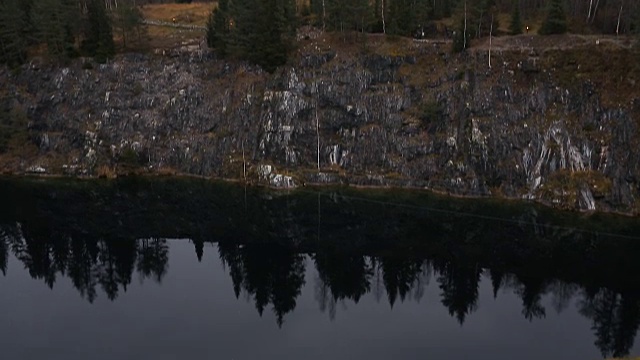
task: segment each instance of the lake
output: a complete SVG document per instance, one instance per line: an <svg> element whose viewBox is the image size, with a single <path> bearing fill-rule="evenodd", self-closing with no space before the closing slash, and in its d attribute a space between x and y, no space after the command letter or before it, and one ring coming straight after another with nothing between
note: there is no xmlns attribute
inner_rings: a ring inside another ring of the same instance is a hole
<svg viewBox="0 0 640 360"><path fill-rule="evenodd" d="M419 191L304 188L288 192L192 179L132 178L113 181L22 178L0 178L0 324L0 348L5 359L174 359L179 358L266 359L593 359L640 354L640 347L635 340L640 322L640 220L601 214L587 215L554 211L531 203L447 198Z"/></svg>

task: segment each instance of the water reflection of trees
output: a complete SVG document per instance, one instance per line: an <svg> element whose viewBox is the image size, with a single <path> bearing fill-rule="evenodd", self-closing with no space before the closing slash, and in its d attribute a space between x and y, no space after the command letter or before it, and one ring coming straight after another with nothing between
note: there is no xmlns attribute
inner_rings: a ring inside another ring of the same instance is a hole
<svg viewBox="0 0 640 360"><path fill-rule="evenodd" d="M262 315L266 307L271 304L279 326L282 326L286 314L294 310L297 298L300 294L305 282L305 259L303 255L298 253L290 246L279 244L262 244L246 246L230 243L220 242L218 246L221 259L230 272L236 297L243 291L254 300L258 313Z"/></svg>
<svg viewBox="0 0 640 360"><path fill-rule="evenodd" d="M400 302L413 301L420 302L429 285L439 294L441 303L453 318L461 324L478 309L479 285L483 277L492 284L494 297L507 292L514 294L522 300L522 316L532 322L547 315L546 304L559 313L575 302L581 314L591 320L596 344L604 356L625 356L632 347L640 322L640 294L621 286L618 290L565 281L548 275L544 268L506 269L499 266L485 268L477 262L454 257L448 259L386 250L383 254L366 255L357 251L328 247L316 248L309 257L317 272L313 287L320 310L335 318L340 304L357 303L368 294L392 307ZM18 225L0 227L0 270L6 275L9 253L21 262L32 277L53 287L58 277L68 277L84 299L93 302L100 291L114 301L122 291L126 291L136 271L141 278L161 282L168 271L169 243L162 239L109 240L34 231ZM232 280L235 297L243 295L252 301L261 316L267 307L272 310L280 327L286 315L294 310L305 282L306 255L291 241L246 243L218 242L219 255ZM204 245L203 241L193 241L198 260L202 259Z"/></svg>
<svg viewBox="0 0 640 360"><path fill-rule="evenodd" d="M147 239L134 241L122 240L103 240L92 238L73 238L62 235L31 232L19 225L13 226L5 226L0 229L0 269L6 272L8 257L6 253L10 249L15 258L22 262L25 268L34 279L41 279L52 289L58 276L65 276L71 279L73 285L79 292L81 296L92 303L97 297L97 288L101 288L108 299L115 300L121 291L126 291L132 280L133 273L137 270L143 278L152 278L159 283L168 270L168 246L165 239Z"/></svg>
<svg viewBox="0 0 640 360"><path fill-rule="evenodd" d="M616 293L607 289L600 289L596 290L586 290L584 295L579 304L581 314L591 319L592 323L592 329L596 336L595 344L601 351L603 356L622 357L628 355L631 348L632 348L637 331L640 324L640 303L636 293Z"/></svg>

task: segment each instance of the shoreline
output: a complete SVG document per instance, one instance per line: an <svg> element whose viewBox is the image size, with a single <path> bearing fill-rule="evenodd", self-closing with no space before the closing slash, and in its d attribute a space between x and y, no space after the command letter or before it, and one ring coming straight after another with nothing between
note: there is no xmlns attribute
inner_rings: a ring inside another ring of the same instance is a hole
<svg viewBox="0 0 640 360"><path fill-rule="evenodd" d="M506 201L510 203L529 204L536 204L555 211L585 215L589 217L604 214L618 216L631 219L640 218L639 214L610 210L588 210L556 206L549 202L539 199L527 199L515 197L486 195L488 196L459 194L428 187L387 185L368 185L344 182L304 182L300 185L292 187L281 187L258 181L247 181L242 179L199 175L188 173L177 172L168 174L152 173L134 173L127 175L122 174L114 177L89 175L40 174L36 173L21 173L1 172L0 178L12 178L57 179L88 181L103 180L113 181L121 179L140 177L147 178L186 179L193 179L224 183L235 184L267 189L279 192L293 192L308 187L322 188L335 187L351 188L357 190L398 190L429 193L439 196L463 200L487 200Z"/></svg>

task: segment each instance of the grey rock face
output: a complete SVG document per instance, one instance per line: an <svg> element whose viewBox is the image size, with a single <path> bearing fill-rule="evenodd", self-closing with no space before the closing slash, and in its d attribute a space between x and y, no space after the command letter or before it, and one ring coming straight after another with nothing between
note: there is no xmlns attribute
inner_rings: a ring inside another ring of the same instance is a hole
<svg viewBox="0 0 640 360"><path fill-rule="evenodd" d="M301 55L298 62L271 75L247 64L218 62L207 52L173 53L168 56L126 55L111 63L86 70L77 62L66 68L45 65L25 66L20 73L0 72L3 91L15 91L15 103L25 110L30 120L30 131L40 153L13 171L28 171L38 167L54 173L97 174L101 167L115 168L128 164L153 172L165 170L204 176L247 179L280 187L291 187L306 183L343 183L380 186L405 186L428 188L457 195L490 196L494 195L537 200L566 208L637 213L639 192L638 119L640 100L610 108L601 104L599 90L586 80L566 88L558 84L540 64L523 55L521 62L494 60L494 68L487 70L485 54L456 57L436 51L414 56L347 55L331 52Z"/></svg>

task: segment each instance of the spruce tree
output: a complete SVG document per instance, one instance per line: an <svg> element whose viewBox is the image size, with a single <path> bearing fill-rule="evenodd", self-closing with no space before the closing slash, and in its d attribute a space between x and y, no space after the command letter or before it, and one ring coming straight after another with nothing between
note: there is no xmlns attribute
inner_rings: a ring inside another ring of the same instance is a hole
<svg viewBox="0 0 640 360"><path fill-rule="evenodd" d="M26 60L26 51L27 43L25 31L27 27L26 19L26 15L20 5L20 0L5 0L0 3L0 63L5 63L11 66L20 64Z"/></svg>
<svg viewBox="0 0 640 360"><path fill-rule="evenodd" d="M413 31L420 30L422 31L427 24L430 18L431 8L430 4L428 0L415 0L413 3L413 7L412 11L414 19L414 27Z"/></svg>
<svg viewBox="0 0 640 360"><path fill-rule="evenodd" d="M469 1L467 5L468 7L468 25L472 23L472 29L468 32L474 34L477 39L485 36L488 36L492 25L491 23L493 19L493 29L497 29L499 24L496 16L492 16L495 10L495 0L483 0L478 2Z"/></svg>
<svg viewBox="0 0 640 360"><path fill-rule="evenodd" d="M127 42L131 42L133 35L137 34L139 41L141 37L143 16L140 10L136 6L132 6L132 4L121 2L114 12L114 24L122 38L123 42L123 47L127 48Z"/></svg>
<svg viewBox="0 0 640 360"><path fill-rule="evenodd" d="M355 29L362 32L369 31L371 23L373 22L374 16L374 12L369 1L367 0L354 0L353 4L352 13L352 19L353 25Z"/></svg>
<svg viewBox="0 0 640 360"><path fill-rule="evenodd" d="M104 3L100 0L89 0L87 4L87 20L85 26L85 37L82 43L82 50L88 55L95 56L97 62L104 62L115 54L115 48L113 38L111 22L106 13Z"/></svg>
<svg viewBox="0 0 640 360"><path fill-rule="evenodd" d="M235 0L230 3L231 9L231 14L230 33L228 39L228 51L230 55L256 63L255 60L259 58L258 50L264 44L260 44L258 37L264 35L259 33L258 25L268 13L263 12L262 0Z"/></svg>
<svg viewBox="0 0 640 360"><path fill-rule="evenodd" d="M215 48L217 52L221 57L225 57L228 51L227 46L229 40L230 30L229 0L220 0L217 7L212 12L208 20L206 37L207 41L207 45L211 48Z"/></svg>
<svg viewBox="0 0 640 360"><path fill-rule="evenodd" d="M510 35L518 35L523 33L523 26L521 21L520 10L519 1L516 0L514 4L514 9L512 13L511 21L509 29Z"/></svg>
<svg viewBox="0 0 640 360"><path fill-rule="evenodd" d="M34 35L41 42L46 43L49 54L57 56L73 56L76 54L75 45L75 39L77 35L78 25L78 21L81 17L77 3L74 4L73 0L40 0L34 2L31 11L31 19L35 28Z"/></svg>
<svg viewBox="0 0 640 360"><path fill-rule="evenodd" d="M455 29L453 40L452 49L454 53L465 51L470 45L471 33L472 35L473 22L470 16L470 12L467 4L463 0L458 6L456 12L456 16L458 19L458 25Z"/></svg>
<svg viewBox="0 0 640 360"><path fill-rule="evenodd" d="M314 23L315 26L322 28L323 24L323 0L310 0L310 10L315 20ZM325 2L325 7L326 5L326 1L328 0L324 0Z"/></svg>
<svg viewBox="0 0 640 360"><path fill-rule="evenodd" d="M229 56L247 61L259 65L267 71L272 72L279 66L285 63L291 49L296 29L295 0L235 0L231 3L227 0L220 0L218 8L211 13L207 27L207 43L209 47L215 48L221 57Z"/></svg>
<svg viewBox="0 0 640 360"><path fill-rule="evenodd" d="M640 36L640 5L637 5L635 9L631 16L631 33Z"/></svg>
<svg viewBox="0 0 640 360"><path fill-rule="evenodd" d="M418 30L425 26L429 18L429 13L432 11L428 0L395 0L390 3L389 20L390 25L389 29L389 33L398 35L407 36L413 35Z"/></svg>
<svg viewBox="0 0 640 360"><path fill-rule="evenodd" d="M544 21L539 31L539 34L544 35L557 34L561 34L566 33L567 29L567 22L563 2L562 0L551 0L547 12L547 16Z"/></svg>
<svg viewBox="0 0 640 360"><path fill-rule="evenodd" d="M325 0L327 16L326 21L327 25L331 30L338 31L342 32L349 29L349 9L348 2L352 0Z"/></svg>
<svg viewBox="0 0 640 360"><path fill-rule="evenodd" d="M470 36L469 35L469 31L468 27L465 35L464 28L464 18L461 18L459 26L455 30L453 41L453 52L456 53L462 52L468 48L470 44L469 43Z"/></svg>
<svg viewBox="0 0 640 360"><path fill-rule="evenodd" d="M447 18L452 16L452 9L453 5L452 4L452 0L444 0L443 3L443 10L442 14L444 18Z"/></svg>
<svg viewBox="0 0 640 360"><path fill-rule="evenodd" d="M266 5L264 15L259 18L255 40L256 41L248 52L249 60L259 65L268 72L273 72L278 66L282 65L286 62L288 49L287 45L283 37L284 37L286 18L286 11L281 0L268 0L264 2L260 1L261 4Z"/></svg>

